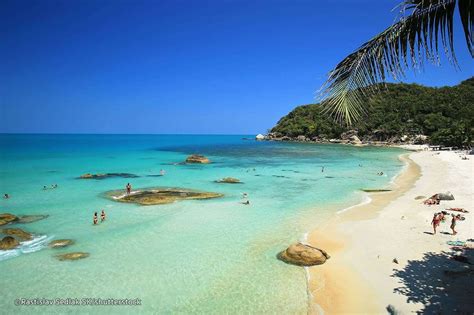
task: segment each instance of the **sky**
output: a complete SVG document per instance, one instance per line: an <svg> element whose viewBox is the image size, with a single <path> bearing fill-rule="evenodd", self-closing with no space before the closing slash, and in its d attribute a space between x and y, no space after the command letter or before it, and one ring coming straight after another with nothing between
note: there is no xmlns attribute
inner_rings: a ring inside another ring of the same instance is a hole
<svg viewBox="0 0 474 315"><path fill-rule="evenodd" d="M328 72L348 54L392 23L398 13L392 9L400 2L389 0L216 0L212 1L180 0L161 1L157 0L1 0L0 8L0 133L94 133L249 134L264 133L295 106L315 102L316 92L324 82ZM467 51L460 23L456 23L455 45L460 69L455 69L443 58L440 67L427 66L422 73L408 75L404 81L433 86L454 85L474 75L474 63Z"/></svg>

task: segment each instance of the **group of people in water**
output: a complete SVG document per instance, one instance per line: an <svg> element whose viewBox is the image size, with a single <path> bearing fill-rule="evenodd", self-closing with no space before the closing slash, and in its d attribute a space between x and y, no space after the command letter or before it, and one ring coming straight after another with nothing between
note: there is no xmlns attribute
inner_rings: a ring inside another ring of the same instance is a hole
<svg viewBox="0 0 474 315"><path fill-rule="evenodd" d="M43 186L43 190L52 189L58 188L58 185L56 184L52 184L51 187L47 187L46 185Z"/></svg>
<svg viewBox="0 0 474 315"><path fill-rule="evenodd" d="M104 210L102 210L100 215L101 223L105 221L106 219L106 215ZM95 212L93 218L93 225L97 225L98 223L98 216L97 212Z"/></svg>

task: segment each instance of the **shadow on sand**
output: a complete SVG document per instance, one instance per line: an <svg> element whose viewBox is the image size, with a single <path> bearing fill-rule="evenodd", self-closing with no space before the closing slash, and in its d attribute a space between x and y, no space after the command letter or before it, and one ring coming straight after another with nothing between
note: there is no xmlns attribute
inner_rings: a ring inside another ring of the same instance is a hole
<svg viewBox="0 0 474 315"><path fill-rule="evenodd" d="M425 253L424 257L420 260L410 260L404 269L398 270L394 270L392 277L399 278L401 286L394 289L395 292L406 296L408 302L423 303L424 307L420 313L427 314L472 314L474 311L474 285L474 269L472 265L474 262L474 249L469 249L459 249L457 253L450 253L446 252L436 253ZM463 256L469 262L462 262L455 260L456 256Z"/></svg>

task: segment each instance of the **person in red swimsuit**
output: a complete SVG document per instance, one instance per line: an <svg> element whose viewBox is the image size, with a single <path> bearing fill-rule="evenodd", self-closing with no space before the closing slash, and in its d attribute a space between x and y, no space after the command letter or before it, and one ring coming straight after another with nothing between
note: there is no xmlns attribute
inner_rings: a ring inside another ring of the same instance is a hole
<svg viewBox="0 0 474 315"><path fill-rule="evenodd" d="M433 235L436 234L436 229L439 225L440 224L440 220L439 213L435 213L433 217L432 222L431 221L433 228Z"/></svg>

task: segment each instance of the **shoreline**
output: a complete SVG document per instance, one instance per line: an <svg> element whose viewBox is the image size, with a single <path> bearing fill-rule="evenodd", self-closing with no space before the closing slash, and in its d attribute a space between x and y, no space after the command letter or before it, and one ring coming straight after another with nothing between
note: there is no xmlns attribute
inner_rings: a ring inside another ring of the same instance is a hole
<svg viewBox="0 0 474 315"><path fill-rule="evenodd" d="M391 305L408 312L422 310L423 304L417 303L408 303L406 295L394 293L399 284L392 275L394 268L402 267L411 259L419 259L429 249L439 252L448 247L445 242L439 242L438 237L448 240L454 239L451 235L425 235L431 230L430 221L433 212L442 209L422 205L422 200L413 200L416 195L430 196L435 193L451 190L455 195L459 193L450 187L448 172L454 163L463 168L472 167L472 161L463 161L453 152L443 152L443 157L449 155L449 159L442 160L437 153L430 151L402 153L398 158L406 163L402 170L392 180L390 184L391 191L383 192L367 193L367 199L356 205L340 210L323 226L309 232L307 242L311 245L325 249L332 257L326 264L308 268L307 272L309 304L308 312L312 314L365 313L386 313L386 306ZM469 188L459 202L442 202L441 206L461 206L469 209L473 206L469 199ZM408 251L400 265L392 262L394 258L399 257L401 248ZM470 219L468 224L464 223L458 227L467 231L472 224ZM472 178L467 176L460 185L472 184ZM439 183L430 183L430 176L437 178ZM404 246L411 243L416 244L407 250ZM420 209L414 214L412 208ZM437 172L436 166L444 170Z"/></svg>

